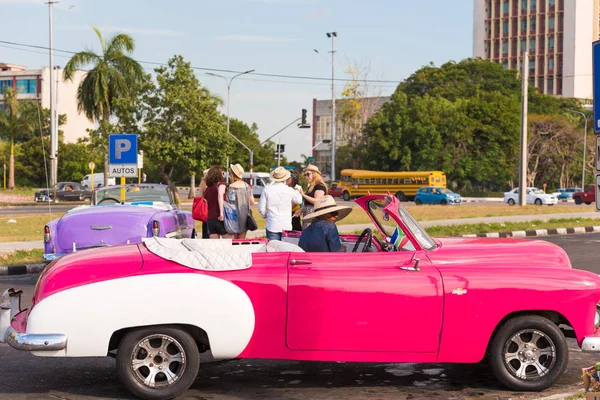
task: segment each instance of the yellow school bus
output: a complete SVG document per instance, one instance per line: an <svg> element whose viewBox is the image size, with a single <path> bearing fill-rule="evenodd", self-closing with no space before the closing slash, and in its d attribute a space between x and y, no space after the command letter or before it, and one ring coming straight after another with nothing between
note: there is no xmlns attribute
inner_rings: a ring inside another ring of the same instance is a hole
<svg viewBox="0 0 600 400"><path fill-rule="evenodd" d="M388 192L394 195L401 201L414 198L419 188L429 186L434 186L446 188L446 177L443 171L414 171L390 172L359 170L343 170L341 174L341 181L343 187L342 196L345 201L349 200L353 197L357 197L369 194L385 194Z"/></svg>

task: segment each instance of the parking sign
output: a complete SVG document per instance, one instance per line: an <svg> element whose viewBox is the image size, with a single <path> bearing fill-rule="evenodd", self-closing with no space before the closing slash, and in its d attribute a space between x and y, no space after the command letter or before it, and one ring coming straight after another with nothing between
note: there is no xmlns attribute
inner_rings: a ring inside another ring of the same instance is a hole
<svg viewBox="0 0 600 400"><path fill-rule="evenodd" d="M138 134L114 134L109 136L109 164L132 164L137 165L138 143Z"/></svg>

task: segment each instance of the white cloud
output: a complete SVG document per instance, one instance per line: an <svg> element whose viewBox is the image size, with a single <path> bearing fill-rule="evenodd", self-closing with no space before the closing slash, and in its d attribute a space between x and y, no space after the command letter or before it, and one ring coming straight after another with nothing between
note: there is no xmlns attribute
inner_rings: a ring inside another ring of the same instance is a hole
<svg viewBox="0 0 600 400"><path fill-rule="evenodd" d="M217 36L215 40L226 41L232 41L253 42L290 42L296 40L292 38L269 36L247 35L226 35L224 36Z"/></svg>
<svg viewBox="0 0 600 400"><path fill-rule="evenodd" d="M139 28L123 27L119 27L113 26L106 25L97 27L100 31L107 32L114 32L136 34L144 35L161 36L184 36L183 32L176 31L164 29L147 29ZM92 26L80 25L76 25L74 26L57 26L56 30L75 31L90 31Z"/></svg>

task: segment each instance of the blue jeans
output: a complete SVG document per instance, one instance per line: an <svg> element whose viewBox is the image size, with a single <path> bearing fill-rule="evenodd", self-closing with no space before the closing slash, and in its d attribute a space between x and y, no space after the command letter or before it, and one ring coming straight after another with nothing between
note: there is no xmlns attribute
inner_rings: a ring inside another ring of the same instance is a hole
<svg viewBox="0 0 600 400"><path fill-rule="evenodd" d="M281 241L282 237L282 232L271 232L268 230L266 230L266 237L270 240L277 240Z"/></svg>

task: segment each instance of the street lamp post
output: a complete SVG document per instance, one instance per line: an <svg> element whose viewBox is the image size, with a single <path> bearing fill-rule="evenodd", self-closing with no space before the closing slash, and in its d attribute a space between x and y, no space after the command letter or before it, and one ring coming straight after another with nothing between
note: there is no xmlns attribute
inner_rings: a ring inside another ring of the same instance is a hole
<svg viewBox="0 0 600 400"><path fill-rule="evenodd" d="M585 163L586 151L587 129L587 116L583 112L575 110L568 110L571 112L579 114L584 117L584 134L583 151L582 172L582 184L581 182L582 192L584 189L585 183Z"/></svg>
<svg viewBox="0 0 600 400"><path fill-rule="evenodd" d="M337 36L337 32L326 32L327 37L332 39L332 48L331 52L332 60L331 65L332 63L332 115L331 119L332 133L331 168L331 178L332 182L335 181L335 163L336 141L336 118L335 95L335 86L334 82L335 70L335 39Z"/></svg>

